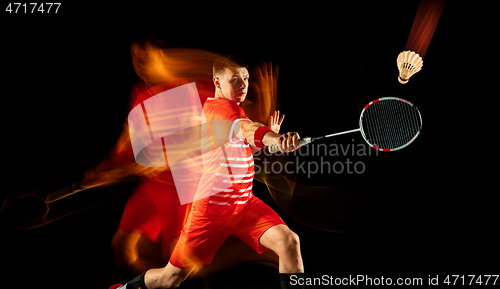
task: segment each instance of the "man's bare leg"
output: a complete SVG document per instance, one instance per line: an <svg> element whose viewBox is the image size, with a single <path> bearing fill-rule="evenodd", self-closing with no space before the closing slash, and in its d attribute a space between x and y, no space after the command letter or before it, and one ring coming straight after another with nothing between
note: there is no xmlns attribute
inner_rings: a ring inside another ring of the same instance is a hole
<svg viewBox="0 0 500 289"><path fill-rule="evenodd" d="M189 278L203 278L243 263L249 262L261 264L273 268L278 269L279 260L277 255L271 250L266 250L263 254L259 254L247 244L233 235L230 235L216 253L211 263L207 265L203 265L196 273L191 274Z"/></svg>
<svg viewBox="0 0 500 289"><path fill-rule="evenodd" d="M154 289L159 288L163 289L170 288L176 288L192 273L195 268L191 268L181 269L174 266L169 262L164 268L152 269L148 270L145 275L144 280L145 284L148 289Z"/></svg>
<svg viewBox="0 0 500 289"><path fill-rule="evenodd" d="M304 278L304 268L300 250L300 244L299 237L285 225L276 225L267 230L260 238L260 244L274 251L278 255L279 259L280 285L282 289L289 288L304 288L304 282L301 286L296 283L292 286L291 278Z"/></svg>
<svg viewBox="0 0 500 289"><path fill-rule="evenodd" d="M260 244L275 252L279 258L279 273L303 273L304 269L300 249L300 244L299 237L285 225L276 225L267 230L260 238Z"/></svg>
<svg viewBox="0 0 500 289"><path fill-rule="evenodd" d="M128 233L118 229L111 241L116 265L136 276L149 269L154 268L163 268L168 262L173 249L168 246L164 246L161 251L150 239L138 233ZM203 265L195 274L191 274L188 278L203 278L235 266L242 263L249 262L256 262L278 269L278 257L272 250L268 250L262 254L258 254L247 244L233 235L231 235L223 244L213 259L211 264ZM172 247L176 244L173 242Z"/></svg>

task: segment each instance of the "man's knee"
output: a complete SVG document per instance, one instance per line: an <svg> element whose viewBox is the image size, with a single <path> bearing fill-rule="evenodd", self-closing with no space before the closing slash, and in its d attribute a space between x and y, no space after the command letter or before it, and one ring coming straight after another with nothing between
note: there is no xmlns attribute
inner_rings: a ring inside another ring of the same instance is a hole
<svg viewBox="0 0 500 289"><path fill-rule="evenodd" d="M286 242L286 245L289 250L298 250L300 247L300 241L299 236L295 233L293 231L289 230L286 234L285 238Z"/></svg>
<svg viewBox="0 0 500 289"><path fill-rule="evenodd" d="M277 251L279 252L275 252L279 255L282 254L292 254L299 251L300 249L300 240L298 235L289 229L284 231L283 231L280 237L278 238L277 243Z"/></svg>

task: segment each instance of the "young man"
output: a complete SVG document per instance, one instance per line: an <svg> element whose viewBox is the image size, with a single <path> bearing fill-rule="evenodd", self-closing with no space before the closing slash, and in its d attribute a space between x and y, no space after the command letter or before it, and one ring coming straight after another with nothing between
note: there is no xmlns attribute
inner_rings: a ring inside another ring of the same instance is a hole
<svg viewBox="0 0 500 289"><path fill-rule="evenodd" d="M111 246L116 265L133 277L149 269L162 267L167 264L178 239L192 204L180 204L172 172L166 168L155 168L140 166L135 160L130 137L129 122L128 119L116 144L106 157L100 162L86 171L85 177L77 186L82 187L106 185L132 180L138 180L134 190L128 199L118 228L111 241ZM206 98L213 96L213 84L212 80L214 60L221 56L214 53L197 49L166 49L165 45L154 39L149 38L131 45L131 52L134 69L141 80L132 88L128 111L146 100L165 91L190 83L195 82L201 103L205 102ZM211 264L203 267L195 274L190 275L190 278L202 278L245 262L262 262L268 266L278 268L278 256L271 251L259 254L237 237L231 236L220 248ZM279 133L278 115L275 111L269 126ZM267 115L269 110L263 109L261 113Z"/></svg>
<svg viewBox="0 0 500 289"><path fill-rule="evenodd" d="M298 133L277 134L262 124L250 120L239 105L246 98L249 74L246 65L235 57L223 57L216 60L213 67L213 81L216 88L214 98L208 98L203 107L203 111L209 127L208 136L202 137L202 147L209 148L212 160L222 158L226 161L220 165L220 171L214 174L212 170L207 172L214 181L209 183L210 196L195 201L169 262L164 268L150 269L122 287L110 287L127 289L138 288L176 288L193 272L197 265L210 263L219 248L228 236L232 234L243 240L255 250L261 254L269 248L279 256L279 270L282 280L281 285L287 287L289 274L303 274L304 270L301 256L298 236L288 228L279 216L268 206L252 194L252 184L254 173L254 165L251 148L261 148L271 145L278 145L281 152L290 152L298 148L299 137Z"/></svg>

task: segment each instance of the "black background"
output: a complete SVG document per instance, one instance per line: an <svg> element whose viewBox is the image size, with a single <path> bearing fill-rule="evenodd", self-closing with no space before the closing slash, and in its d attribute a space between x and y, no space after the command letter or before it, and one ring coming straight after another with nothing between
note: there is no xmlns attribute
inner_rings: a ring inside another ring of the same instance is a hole
<svg viewBox="0 0 500 289"><path fill-rule="evenodd" d="M487 44L490 40L487 12L494 8L471 4L463 6L454 1L448 1L424 61L423 69L402 86L397 80L396 57L404 48L419 1L337 3L305 3L274 5L249 2L228 6L216 3L184 5L168 2L162 5L131 4L63 3L57 14L10 14L4 11L9 2L2 3L0 33L2 65L2 177L1 202L11 194L26 191L71 173L85 169L101 160L114 145L125 120L130 89L139 79L133 69L129 50L131 42L151 31L172 47L192 47L239 56L252 67L266 60L280 67L280 106L287 117L282 129L313 136L357 128L360 107L378 97L391 96L401 97L415 103L422 113L423 129L418 139L409 147L395 153L381 153L367 162L367 170L360 179L374 203L365 231L352 233L337 233L318 230L297 222L278 208L261 183L255 183L255 194L272 206L301 238L303 257L308 276L368 274L372 276L419 276L455 274L498 274L498 205L495 201L496 188L490 184L496 170L494 134L481 129L496 123L481 118L495 110L495 75L484 69L494 60L494 47ZM131 184L107 188L104 193L120 195L117 199L32 230L18 231L4 227L1 232L4 276L22 289L38 284L55 288L105 288L114 283L127 281L131 278L114 266L109 241L116 230ZM245 270L237 267L207 280L209 286L245 287L241 280L258 279L259 269ZM360 136L337 137L333 142L361 142ZM340 182L341 176L315 176L322 181Z"/></svg>

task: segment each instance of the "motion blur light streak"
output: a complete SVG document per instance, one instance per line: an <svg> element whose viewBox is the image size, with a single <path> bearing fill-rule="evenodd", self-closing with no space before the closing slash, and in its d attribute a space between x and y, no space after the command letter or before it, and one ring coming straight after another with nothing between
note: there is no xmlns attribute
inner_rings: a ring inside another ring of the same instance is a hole
<svg viewBox="0 0 500 289"><path fill-rule="evenodd" d="M250 71L250 79L248 95L245 101L241 103L241 106L244 110L247 116L254 121L266 124L274 111L278 109L279 99L279 71L278 66L273 66L271 62L266 62L254 67Z"/></svg>
<svg viewBox="0 0 500 289"><path fill-rule="evenodd" d="M26 215L24 219L17 219L14 226L26 229L37 227L82 210L116 198L117 194L109 193L93 193L97 188L140 179L148 179L152 182L159 185L172 185L170 177L165 177L167 167L148 167L137 164L134 159L129 132L129 123L125 123L123 131L115 146L101 162L86 171L82 180L78 178L79 174L50 183L32 191L13 194L7 198L2 207L2 213L8 211L9 207L14 208L18 200L34 200L29 203L37 203L39 199L46 209L37 216ZM136 42L131 45L132 61L137 74L143 81L132 88L129 108L132 108L138 97L148 98L166 90L165 87L174 87L189 83L196 82L199 98L203 102L209 96L213 95L214 89L211 78L213 60L220 56L215 53L197 49L163 49L151 44L150 41ZM82 189L90 189L82 192L73 188L77 182ZM72 202L73 198L77 198L80 202ZM82 198L88 202L81 202ZM68 186L68 182L73 182ZM79 193L74 197L74 193Z"/></svg>
<svg viewBox="0 0 500 289"><path fill-rule="evenodd" d="M415 51L417 53L424 59L431 40L437 27L446 1L444 0L421 0L411 29L408 38L405 48L405 50Z"/></svg>
<svg viewBox="0 0 500 289"><path fill-rule="evenodd" d="M42 185L27 192L21 191L11 194L4 202L0 210L3 223L8 227L22 230L35 228L49 223L81 211L112 200L121 197L119 192L103 189L90 190L84 193L79 193L83 190L74 188L75 182L82 176L82 172L77 172L59 179ZM68 183L74 183L71 185L62 187ZM107 184L100 184L101 188ZM118 184L118 181L113 184Z"/></svg>

